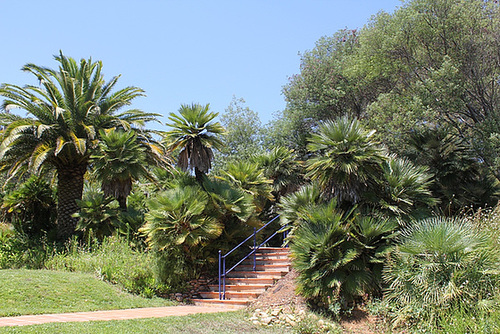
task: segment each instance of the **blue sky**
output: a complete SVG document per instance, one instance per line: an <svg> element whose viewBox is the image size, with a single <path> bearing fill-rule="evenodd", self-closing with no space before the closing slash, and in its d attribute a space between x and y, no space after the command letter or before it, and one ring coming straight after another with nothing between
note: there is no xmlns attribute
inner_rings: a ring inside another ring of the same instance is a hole
<svg viewBox="0 0 500 334"><path fill-rule="evenodd" d="M138 86L146 91L147 97L136 100L133 107L166 115L177 110L181 104L196 102L204 104L210 103L212 111L223 112L234 96L245 99L249 108L259 113L263 124L272 119L273 113L286 107L281 91L290 76L299 72L300 57L297 53L312 49L319 37L331 35L343 28L359 28L366 24L371 16L381 10L392 12L402 3L398 0L268 0L196 1L184 0L98 1L26 0L22 1L0 0L0 27L2 43L0 57L0 82L20 85L36 83L35 78L19 70L27 62L54 68L58 66L52 57L60 51L76 59L91 57L103 61L105 78L109 80L112 76L122 74L117 87Z"/></svg>

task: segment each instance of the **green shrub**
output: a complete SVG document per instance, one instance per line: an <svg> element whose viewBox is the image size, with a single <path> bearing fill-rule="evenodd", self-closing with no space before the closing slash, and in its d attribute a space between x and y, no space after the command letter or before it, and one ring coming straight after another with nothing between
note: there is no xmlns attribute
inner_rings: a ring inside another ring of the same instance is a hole
<svg viewBox="0 0 500 334"><path fill-rule="evenodd" d="M79 246L75 240L68 244L66 252L57 255L48 260L45 265L47 269L73 271L93 273L103 280L119 285L127 291L149 297L153 296L156 293L163 293L167 288L157 283L154 272L154 259L150 253L140 251L132 249L124 238L118 237L108 237L103 239L102 243L95 243L85 247Z"/></svg>
<svg viewBox="0 0 500 334"><path fill-rule="evenodd" d="M30 269L39 269L44 267L45 261L55 254L57 253L57 247L54 243L50 243L44 235L36 239L30 238L25 234L16 232L12 230L6 230L9 232L0 232L0 269L17 269L21 268Z"/></svg>
<svg viewBox="0 0 500 334"><path fill-rule="evenodd" d="M397 228L397 224L391 221L365 217L342 214L336 207L335 201L327 205L311 206L307 212L302 212L302 220L300 225L296 228L291 245L294 266L299 274L297 281L299 292L315 305L324 308L337 315L351 307L367 294L376 294L380 292L381 274L385 255L390 248L390 240L393 231Z"/></svg>
<svg viewBox="0 0 500 334"><path fill-rule="evenodd" d="M489 312L499 312L497 304L500 253L498 248L494 246L491 237L466 220L437 217L419 221L404 229L399 237L399 244L391 256L384 271L384 280L388 284L384 295L389 306L395 326L420 326L431 331L450 324L450 317L456 317L457 312L463 312L473 317L478 317Z"/></svg>

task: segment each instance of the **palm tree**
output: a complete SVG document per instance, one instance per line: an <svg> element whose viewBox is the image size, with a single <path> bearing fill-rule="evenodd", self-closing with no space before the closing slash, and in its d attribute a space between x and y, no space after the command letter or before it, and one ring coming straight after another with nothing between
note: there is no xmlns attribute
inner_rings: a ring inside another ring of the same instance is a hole
<svg viewBox="0 0 500 334"><path fill-rule="evenodd" d="M213 159L213 153L212 148L222 148L222 143L218 136L224 133L224 129L219 122L212 122L218 113L209 112L209 104L203 106L199 104L194 104L190 105L181 105L178 115L170 113L169 120L173 122L167 125L173 128L166 135L166 140L171 151L176 149L180 149L177 165L184 171L194 170L197 180L202 183L203 176L211 169L211 163Z"/></svg>
<svg viewBox="0 0 500 334"><path fill-rule="evenodd" d="M101 188L105 196L113 196L117 200L122 211L127 211L127 198L132 189L132 181L137 179L142 176L152 177L146 166L146 148L141 145L135 132L131 131L126 132L112 128L105 131L101 129L100 134L101 140L99 144L99 151L91 158L95 159L94 166L94 172L97 179L101 181Z"/></svg>
<svg viewBox="0 0 500 334"><path fill-rule="evenodd" d="M319 131L311 136L307 148L315 156L307 161L307 174L313 181L317 181L322 188L324 195L328 198L337 197L341 205L345 203L354 204L360 201L362 192L375 182L374 176L380 175L381 164L386 158L385 153L374 139L374 131L365 130L358 120L342 117L334 121L327 121L319 125Z"/></svg>
<svg viewBox="0 0 500 334"><path fill-rule="evenodd" d="M147 241L151 248L161 251L173 247L181 246L187 256L193 255L193 248L209 240L216 238L222 233L223 225L204 213L206 207L209 202L209 197L199 186L193 187L188 186L171 189L161 193L148 201L149 212L146 215L146 223L140 230L143 234L147 236Z"/></svg>
<svg viewBox="0 0 500 334"><path fill-rule="evenodd" d="M227 166L227 170L222 171L223 176L220 178L232 184L238 188L251 195L254 199L254 204L257 211L262 213L268 201L273 201L274 197L272 193L272 181L264 176L263 171L258 165L258 164L246 161L238 161L240 162L229 163Z"/></svg>
<svg viewBox="0 0 500 334"><path fill-rule="evenodd" d="M258 164L264 171L264 175L273 181L273 191L277 201L283 196L296 190L304 183L302 164L297 158L296 154L293 150L280 146L278 146L268 151L258 155L253 156L252 160Z"/></svg>
<svg viewBox="0 0 500 334"><path fill-rule="evenodd" d="M58 201L57 212L58 234L60 238L67 238L74 233L77 221L72 215L79 209L76 200L81 200L85 174L88 168L91 157L100 140L99 129L119 128L129 130L134 128L148 138L149 133L140 129L146 121L156 120L156 114L145 113L138 110L130 110L117 114L118 110L131 104L132 100L145 94L141 88L129 87L113 92L112 91L118 80L118 75L106 83L101 73L102 62L82 59L79 64L73 59L65 56L61 53L54 58L60 64L57 70L30 64L24 65L23 70L36 76L40 83L39 86L28 85L23 87L9 84L0 85L0 93L4 98L2 109L6 112L2 114L5 126L0 141L0 171L6 171L11 177L27 171L36 173L44 168L55 169L57 176L57 197ZM14 108L19 108L27 111L28 117L13 117L7 112Z"/></svg>

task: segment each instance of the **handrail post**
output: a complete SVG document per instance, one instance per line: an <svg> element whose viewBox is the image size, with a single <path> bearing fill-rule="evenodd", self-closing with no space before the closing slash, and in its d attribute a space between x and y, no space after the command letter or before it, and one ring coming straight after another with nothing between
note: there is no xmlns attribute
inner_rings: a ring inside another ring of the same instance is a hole
<svg viewBox="0 0 500 334"><path fill-rule="evenodd" d="M224 255L223 260L223 298L221 299L225 300L226 286L226 258Z"/></svg>
<svg viewBox="0 0 500 334"><path fill-rule="evenodd" d="M254 227L253 239L254 239L253 256L253 271L256 271L256 249L257 251L256 246L256 228Z"/></svg>
<svg viewBox="0 0 500 334"><path fill-rule="evenodd" d="M223 251L219 250L218 253L218 284L219 300L223 299L222 298L221 287L221 252Z"/></svg>

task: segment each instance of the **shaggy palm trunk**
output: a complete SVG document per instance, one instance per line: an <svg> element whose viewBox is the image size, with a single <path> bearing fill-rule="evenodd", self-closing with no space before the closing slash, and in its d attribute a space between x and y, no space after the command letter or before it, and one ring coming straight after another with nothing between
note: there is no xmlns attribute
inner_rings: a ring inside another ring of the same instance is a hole
<svg viewBox="0 0 500 334"><path fill-rule="evenodd" d="M78 219L71 216L79 210L76 200L81 200L83 191L84 181L84 175L87 169L87 164L79 164L81 165L65 166L58 167L58 174L57 197L58 202L57 209L57 214L58 236L60 240L65 240L71 237L75 232Z"/></svg>

